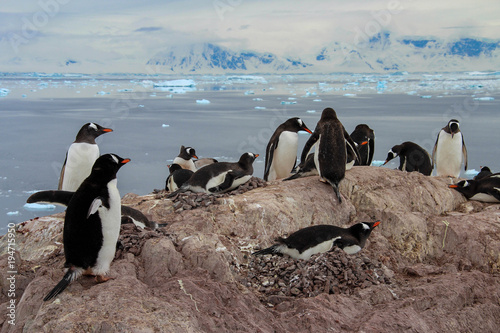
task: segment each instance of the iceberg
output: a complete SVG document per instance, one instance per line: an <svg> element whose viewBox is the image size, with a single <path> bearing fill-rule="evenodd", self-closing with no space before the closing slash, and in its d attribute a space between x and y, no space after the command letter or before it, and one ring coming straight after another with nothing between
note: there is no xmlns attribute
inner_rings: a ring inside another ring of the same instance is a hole
<svg viewBox="0 0 500 333"><path fill-rule="evenodd" d="M10 90L5 88L0 88L0 97L6 97L10 92Z"/></svg>
<svg viewBox="0 0 500 333"><path fill-rule="evenodd" d="M55 210L56 206L52 204L48 204L30 203L26 203L23 208L29 211L51 211Z"/></svg>
<svg viewBox="0 0 500 333"><path fill-rule="evenodd" d="M10 211L12 212L7 212L6 215L11 216L15 216L19 215L19 211Z"/></svg>
<svg viewBox="0 0 500 333"><path fill-rule="evenodd" d="M382 166L385 162L386 161L380 160L373 160L371 164L371 166Z"/></svg>
<svg viewBox="0 0 500 333"><path fill-rule="evenodd" d="M177 79L179 80L174 80L164 81L153 83L153 87L194 87L196 86L196 82L194 80L190 79Z"/></svg>
<svg viewBox="0 0 500 333"><path fill-rule="evenodd" d="M473 178L475 176L480 172L474 169L468 169L470 170L467 170L463 173L468 177Z"/></svg>

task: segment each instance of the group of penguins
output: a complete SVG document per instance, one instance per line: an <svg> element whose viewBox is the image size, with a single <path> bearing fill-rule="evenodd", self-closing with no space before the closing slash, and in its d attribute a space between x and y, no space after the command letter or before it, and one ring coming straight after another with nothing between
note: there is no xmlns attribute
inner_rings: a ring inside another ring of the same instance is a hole
<svg viewBox="0 0 500 333"><path fill-rule="evenodd" d="M79 131L74 142L69 147L61 173L58 190L40 191L28 197L27 203L41 202L60 204L67 207L65 217L63 235L66 273L57 285L45 296L44 301L52 299L64 290L73 281L83 275L94 275L97 282L104 282L110 279L107 274L115 254L121 224L146 219L145 226L156 227L165 225L152 225L141 212L121 204L121 199L117 186L116 172L131 160L111 153L101 155L95 139L99 136L113 131L94 123L87 123ZM349 135L332 108L325 108L313 132L298 117L290 118L278 127L270 139L266 149L264 180L271 181L279 179L288 180L315 175L332 187L338 202L342 202L339 185L345 174L353 165L371 165L374 152L374 132L367 124L361 124ZM247 182L253 175L253 163L259 155L251 152L244 153L237 162L219 162L212 158L198 159L194 148L181 146L180 152L169 167L170 174L167 179L165 187L171 197L186 191L212 194L228 192ZM293 258L307 260L314 254L329 251L335 245L350 254L360 251L374 228L379 225L381 221L357 223L348 228L326 225L315 225L301 229L284 238L278 238L272 246L253 253L255 255L269 254L288 255ZM435 165L437 174L458 178L463 158L467 169L467 152L457 119L452 119L438 134L432 157L424 149L412 142L405 142L390 149L385 164L396 156L400 157L400 171L416 171L430 175ZM465 195L468 199L495 202L500 202L500 174L493 174L486 166L474 180L463 180L450 186ZM311 134L302 151L300 163L297 167L298 131L305 131Z"/></svg>

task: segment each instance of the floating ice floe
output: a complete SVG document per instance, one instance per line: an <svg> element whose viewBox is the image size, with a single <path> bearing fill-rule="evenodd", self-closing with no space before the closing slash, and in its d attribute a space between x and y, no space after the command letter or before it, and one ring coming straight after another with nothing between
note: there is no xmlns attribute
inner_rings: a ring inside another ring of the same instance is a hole
<svg viewBox="0 0 500 333"><path fill-rule="evenodd" d="M322 102L322 100L320 99L314 99L313 102Z"/></svg>
<svg viewBox="0 0 500 333"><path fill-rule="evenodd" d="M281 105L288 105L297 104L297 102L295 101L281 101Z"/></svg>
<svg viewBox="0 0 500 333"><path fill-rule="evenodd" d="M253 98L253 101L263 101L263 99L261 98Z"/></svg>
<svg viewBox="0 0 500 333"><path fill-rule="evenodd" d="M167 128L171 126L167 124L162 124L163 129L164 128Z"/></svg>
<svg viewBox="0 0 500 333"><path fill-rule="evenodd" d="M0 88L0 97L6 97L10 92L10 90L5 88Z"/></svg>
<svg viewBox="0 0 500 333"><path fill-rule="evenodd" d="M6 215L11 216L15 216L19 215L19 211L10 211L12 212L7 212Z"/></svg>
<svg viewBox="0 0 500 333"><path fill-rule="evenodd" d="M252 95L256 93L252 90L248 90L247 92L246 90L244 94L247 95Z"/></svg>
<svg viewBox="0 0 500 333"><path fill-rule="evenodd" d="M104 95L111 94L109 92L101 91L100 91L95 94L100 95Z"/></svg>
<svg viewBox="0 0 500 333"><path fill-rule="evenodd" d="M420 98L428 99L432 98L432 95L424 95L420 96Z"/></svg>
<svg viewBox="0 0 500 333"><path fill-rule="evenodd" d="M200 99L202 100L196 100L196 103L199 104L210 104L210 101L205 99Z"/></svg>
<svg viewBox="0 0 500 333"><path fill-rule="evenodd" d="M308 110L305 112L310 113L314 113L317 111L315 110Z"/></svg>
<svg viewBox="0 0 500 333"><path fill-rule="evenodd" d="M471 178L475 176L479 173L479 171L474 169L468 169L470 170L466 170L464 173L466 176Z"/></svg>
<svg viewBox="0 0 500 333"><path fill-rule="evenodd" d="M133 89L120 89L118 90L116 91L118 92L133 92Z"/></svg>
<svg viewBox="0 0 500 333"><path fill-rule="evenodd" d="M265 107L264 107L256 106L255 109L258 109L263 110L267 108Z"/></svg>
<svg viewBox="0 0 500 333"><path fill-rule="evenodd" d="M492 101L496 98L492 97L477 97L475 98L474 99L474 100L483 101Z"/></svg>
<svg viewBox="0 0 500 333"><path fill-rule="evenodd" d="M348 93L347 93L342 96L349 97L356 97L356 94Z"/></svg>
<svg viewBox="0 0 500 333"><path fill-rule="evenodd" d="M246 75L242 75L238 76L231 76L227 77L227 80L237 82L241 82L262 83L267 83L267 82L264 78L260 76Z"/></svg>
<svg viewBox="0 0 500 333"><path fill-rule="evenodd" d="M194 80L190 79L177 79L179 80L174 80L164 81L153 83L154 88L155 87L194 87L196 86L196 82Z"/></svg>
<svg viewBox="0 0 500 333"><path fill-rule="evenodd" d="M27 203L23 206L25 210L32 211L51 211L55 210L56 206L52 204L47 204L31 203Z"/></svg>

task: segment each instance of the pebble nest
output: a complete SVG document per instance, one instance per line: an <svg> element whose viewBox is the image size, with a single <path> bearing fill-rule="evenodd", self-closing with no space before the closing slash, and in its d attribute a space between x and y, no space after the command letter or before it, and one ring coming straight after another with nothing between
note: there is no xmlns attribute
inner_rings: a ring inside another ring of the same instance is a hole
<svg viewBox="0 0 500 333"><path fill-rule="evenodd" d="M248 182L229 192L225 193L212 194L188 192L180 193L170 198L174 204L173 205L174 211L177 212L194 209L201 207L206 207L219 204L221 198L226 198L235 195L241 194L259 187L263 187L267 186L267 182L262 179L253 176ZM163 190L155 190L154 193L156 194L155 199L165 199L169 193Z"/></svg>
<svg viewBox="0 0 500 333"><path fill-rule="evenodd" d="M383 265L379 262L369 258L361 253L349 255L339 248L335 248L328 252L314 255L308 260L297 260L287 256L280 257L276 255L250 256L246 267L239 267L242 275L242 283L254 291L265 304L274 305L289 297L313 297L323 293L352 295L358 290L379 284L391 284L391 278L384 275Z"/></svg>
<svg viewBox="0 0 500 333"><path fill-rule="evenodd" d="M126 253L131 253L135 255L133 256L138 256L140 253L144 244L148 239L162 237L167 235L166 231L160 228L155 230L148 228L141 228L136 226L132 223L121 225L120 233L118 241L114 259L120 259L125 257Z"/></svg>

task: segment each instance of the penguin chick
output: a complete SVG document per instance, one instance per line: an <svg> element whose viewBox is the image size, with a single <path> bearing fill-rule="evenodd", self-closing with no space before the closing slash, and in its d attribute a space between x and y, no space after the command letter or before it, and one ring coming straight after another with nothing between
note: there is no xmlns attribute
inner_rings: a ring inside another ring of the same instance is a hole
<svg viewBox="0 0 500 333"><path fill-rule="evenodd" d="M380 224L380 220L375 222L364 222L358 223L348 228L343 228L330 225L317 225L304 228L292 233L288 238L277 238L275 244L268 248L253 253L253 255L276 254L281 255L285 254L295 259L299 259L308 260L312 255L329 251L335 246L339 247L349 254L353 254L359 252L365 245L366 241L374 228Z"/></svg>
<svg viewBox="0 0 500 333"><path fill-rule="evenodd" d="M59 180L58 190L72 191L76 191L85 178L89 176L94 163L100 154L98 146L95 140L96 138L105 133L112 132L112 129L103 127L94 123L88 123L83 125L77 134L75 140L70 146L66 154L65 160L62 167Z"/></svg>
<svg viewBox="0 0 500 333"><path fill-rule="evenodd" d="M278 127L273 134L268 143L266 150L264 180L269 181L288 177L295 166L297 158L298 136L298 131L305 131L312 134L303 121L297 117L289 119L280 125Z"/></svg>

